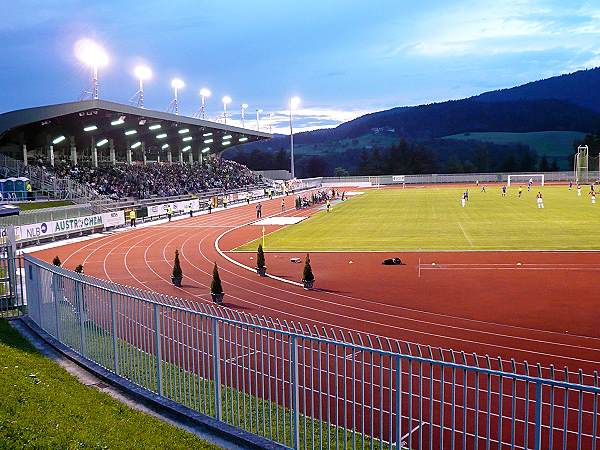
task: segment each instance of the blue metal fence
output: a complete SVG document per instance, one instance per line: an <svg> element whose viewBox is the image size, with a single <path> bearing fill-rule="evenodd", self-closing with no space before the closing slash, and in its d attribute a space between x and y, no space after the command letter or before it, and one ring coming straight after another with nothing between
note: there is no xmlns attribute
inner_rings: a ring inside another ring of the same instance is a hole
<svg viewBox="0 0 600 450"><path fill-rule="evenodd" d="M154 393L203 414L291 448L448 449L597 449L599 375L517 362L399 342L382 337L332 330L249 315L232 310L152 293L73 273L24 255L24 272L29 316L41 328L85 358Z"/></svg>

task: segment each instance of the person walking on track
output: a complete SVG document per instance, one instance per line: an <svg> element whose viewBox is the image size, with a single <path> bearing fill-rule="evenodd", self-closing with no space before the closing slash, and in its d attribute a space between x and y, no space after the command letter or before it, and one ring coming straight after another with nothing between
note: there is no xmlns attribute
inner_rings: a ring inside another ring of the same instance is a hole
<svg viewBox="0 0 600 450"><path fill-rule="evenodd" d="M256 204L256 217L257 219L262 217L262 205L260 202Z"/></svg>

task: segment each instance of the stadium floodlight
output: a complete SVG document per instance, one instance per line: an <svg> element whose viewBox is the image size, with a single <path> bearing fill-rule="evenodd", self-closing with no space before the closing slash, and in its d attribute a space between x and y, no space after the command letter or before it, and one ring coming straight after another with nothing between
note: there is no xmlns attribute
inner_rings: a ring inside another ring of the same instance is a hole
<svg viewBox="0 0 600 450"><path fill-rule="evenodd" d="M177 116L179 114L178 105L178 90L183 88L185 85L183 81L180 79L176 78L171 81L171 87L172 87L174 91L174 95L173 99L169 108L169 110L174 112Z"/></svg>
<svg viewBox="0 0 600 450"><path fill-rule="evenodd" d="M189 146L185 146L182 150L182 152L186 152L190 150L191 148L191 146L187 145Z"/></svg>
<svg viewBox="0 0 600 450"><path fill-rule="evenodd" d="M228 134L229 135L225 135L221 138L224 140L228 140L232 138L232 135Z"/></svg>
<svg viewBox="0 0 600 450"><path fill-rule="evenodd" d="M149 130L156 130L161 128L161 125L159 124L154 124L149 126Z"/></svg>
<svg viewBox="0 0 600 450"><path fill-rule="evenodd" d="M89 132L97 130L99 128L95 125L89 125L91 126L87 126L82 129L86 132Z"/></svg>
<svg viewBox="0 0 600 450"><path fill-rule="evenodd" d="M300 97L295 96L289 99L289 114L290 136L290 147L291 169L291 175L292 179L295 179L294 151L293 140L293 110L299 106L300 102Z"/></svg>
<svg viewBox="0 0 600 450"><path fill-rule="evenodd" d="M155 137L158 139L163 139L167 137L167 134L166 133L163 133L159 134Z"/></svg>
<svg viewBox="0 0 600 450"><path fill-rule="evenodd" d="M192 136L186 136L188 137L184 137L182 140L182 141L187 142L192 140L193 139Z"/></svg>
<svg viewBox="0 0 600 450"><path fill-rule="evenodd" d="M143 82L151 78L153 73L149 67L140 65L140 66L135 67L134 72L135 76L139 81L139 89L136 93L132 98L134 101L137 97L137 106L144 109L144 86Z"/></svg>
<svg viewBox="0 0 600 450"><path fill-rule="evenodd" d="M247 103L243 103L241 106L241 124L243 129L245 126L245 111L248 107L249 106Z"/></svg>
<svg viewBox="0 0 600 450"><path fill-rule="evenodd" d="M65 140L67 138L63 135L61 135L54 139L53 139L52 143L54 144L57 144Z"/></svg>
<svg viewBox="0 0 600 450"><path fill-rule="evenodd" d="M212 139L208 139L204 140L205 145L206 144L213 143L213 139L211 138Z"/></svg>
<svg viewBox="0 0 600 450"><path fill-rule="evenodd" d="M180 134L184 134L189 133L189 129L187 128L182 129L178 130L179 135Z"/></svg>
<svg viewBox="0 0 600 450"><path fill-rule="evenodd" d="M240 139L239 137L239 142L244 142L248 140L248 138L246 137L241 137Z"/></svg>
<svg viewBox="0 0 600 450"><path fill-rule="evenodd" d="M132 147L130 148L134 149L142 145L141 141L138 141L136 142L130 146Z"/></svg>
<svg viewBox="0 0 600 450"><path fill-rule="evenodd" d="M161 148L164 149L168 148L169 146L169 144L165 143L167 144L163 144Z"/></svg>
<svg viewBox="0 0 600 450"><path fill-rule="evenodd" d="M132 135L137 134L137 130L133 129L131 130L129 130L125 131L124 135L128 136Z"/></svg>
<svg viewBox="0 0 600 450"><path fill-rule="evenodd" d="M94 100L98 99L98 68L106 66L109 61L108 55L103 48L93 41L89 39L81 39L75 43L75 55L79 60L91 68L92 82L92 89L91 93Z"/></svg>
<svg viewBox="0 0 600 450"><path fill-rule="evenodd" d="M269 134L272 134L272 127L273 117L273 113L269 113L268 115L269 119Z"/></svg>
<svg viewBox="0 0 600 450"><path fill-rule="evenodd" d="M230 141L223 141L222 144L224 146L230 145Z"/></svg>
<svg viewBox="0 0 600 450"><path fill-rule="evenodd" d="M204 137L212 136L214 134L211 132L207 132L209 133L204 133L203 136Z"/></svg>
<svg viewBox="0 0 600 450"><path fill-rule="evenodd" d="M200 117L205 120L205 100L206 98L211 96L211 92L210 90L206 88L202 88L199 92L199 93L201 97L201 102Z"/></svg>
<svg viewBox="0 0 600 450"><path fill-rule="evenodd" d="M224 124L227 124L227 105L231 103L232 101L231 97L227 96L222 97L222 101L224 109L223 115L224 119Z"/></svg>
<svg viewBox="0 0 600 450"><path fill-rule="evenodd" d="M124 123L124 119L123 118L119 118L119 119L112 121L111 120L111 125L113 126L117 126L122 124Z"/></svg>
<svg viewBox="0 0 600 450"><path fill-rule="evenodd" d="M100 147L106 144L107 142L108 144L108 139L104 138L105 139L102 139L95 144L97 145L95 146Z"/></svg>
<svg viewBox="0 0 600 450"><path fill-rule="evenodd" d="M257 131L260 131L260 114L264 111L261 109L256 109L256 119Z"/></svg>
<svg viewBox="0 0 600 450"><path fill-rule="evenodd" d="M206 153L210 151L210 147L204 147L206 148L202 149L202 153Z"/></svg>

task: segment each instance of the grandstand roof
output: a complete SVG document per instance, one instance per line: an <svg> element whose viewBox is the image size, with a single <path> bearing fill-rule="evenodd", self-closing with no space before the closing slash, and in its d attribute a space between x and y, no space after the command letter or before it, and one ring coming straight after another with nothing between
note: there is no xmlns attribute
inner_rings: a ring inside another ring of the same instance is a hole
<svg viewBox="0 0 600 450"><path fill-rule="evenodd" d="M145 142L147 147L163 145L167 142L174 151L191 144L194 149L210 147L210 153L217 153L237 144L264 139L271 138L271 134L170 113L145 109L103 100L86 100L82 101L23 109L0 114L0 146L14 144L25 144L29 147L39 147L47 145L60 136L74 136L77 146L88 146L92 136L98 141L112 138L117 143L131 143L139 140ZM135 130L135 132L125 136L125 131ZM68 145L68 139L64 139L64 145ZM183 141L184 136L193 138ZM157 138L165 133L165 137Z"/></svg>

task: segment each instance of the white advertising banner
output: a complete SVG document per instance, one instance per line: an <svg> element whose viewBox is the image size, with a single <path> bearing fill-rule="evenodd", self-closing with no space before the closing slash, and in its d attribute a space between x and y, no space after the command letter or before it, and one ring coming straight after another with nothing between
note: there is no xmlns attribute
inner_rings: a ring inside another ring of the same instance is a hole
<svg viewBox="0 0 600 450"><path fill-rule="evenodd" d="M149 206L148 208L148 217L153 217L162 215L166 215L169 207L169 205L172 209L174 214L184 212L188 212L190 207L191 207L194 212L200 209L199 203L199 199L191 199L193 200L181 201Z"/></svg>
<svg viewBox="0 0 600 450"><path fill-rule="evenodd" d="M15 227L16 241L24 240L41 239L56 235L97 228L111 227L125 224L124 217L122 212L113 212L74 218L70 218L33 224L23 225Z"/></svg>
<svg viewBox="0 0 600 450"><path fill-rule="evenodd" d="M393 175L392 177L392 181L395 183L404 183L405 181L405 175Z"/></svg>

